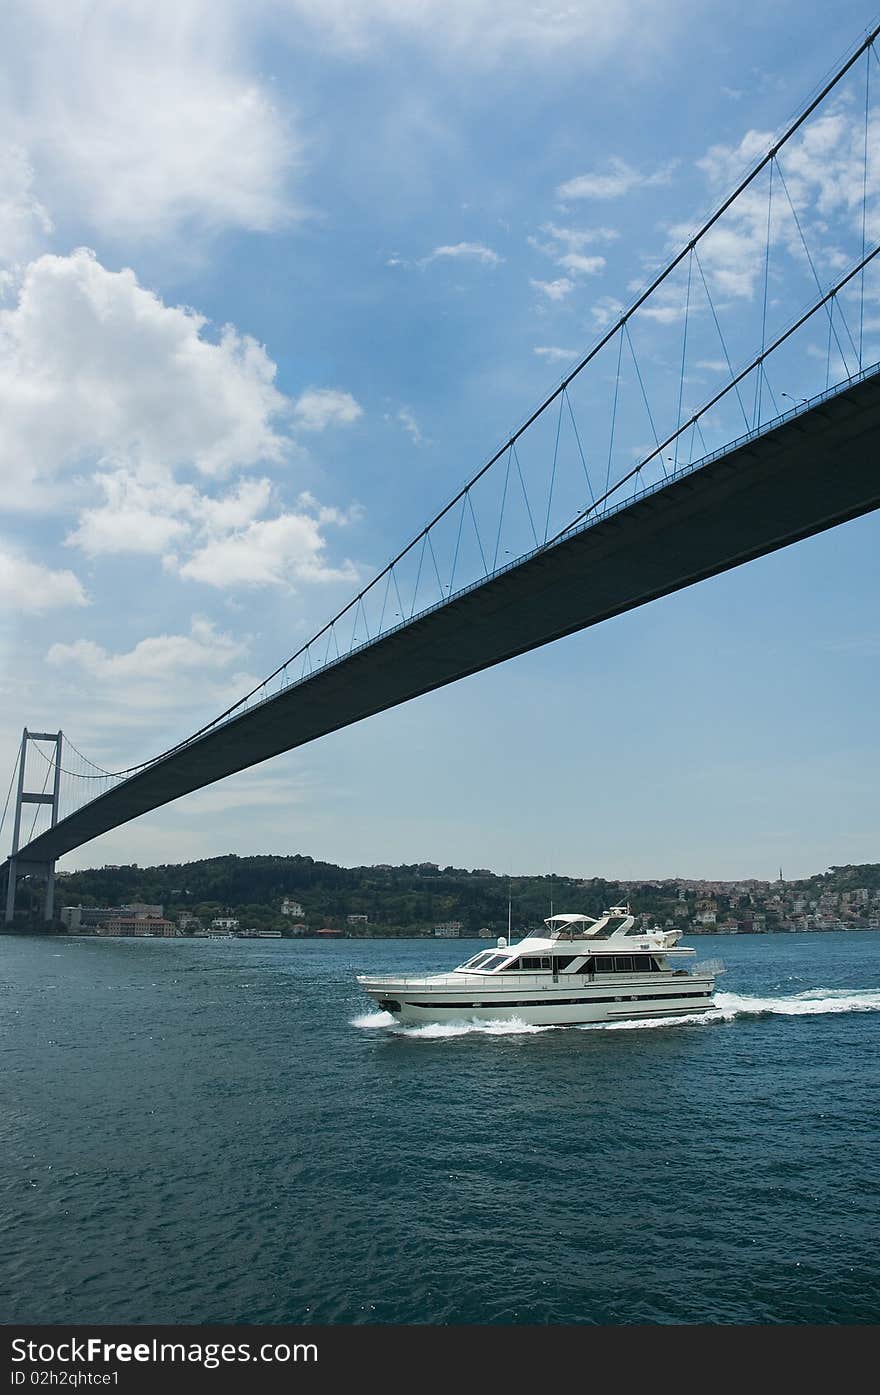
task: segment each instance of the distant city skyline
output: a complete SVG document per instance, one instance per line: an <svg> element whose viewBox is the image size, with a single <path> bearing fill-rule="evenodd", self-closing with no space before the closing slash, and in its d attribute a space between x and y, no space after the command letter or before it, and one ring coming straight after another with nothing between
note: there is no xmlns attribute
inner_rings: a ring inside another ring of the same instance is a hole
<svg viewBox="0 0 880 1395"><path fill-rule="evenodd" d="M352 0L342 6L165 0L124 13L103 0L81 11L12 0L1 63L5 136L0 144L0 610L0 780L7 780L23 727L65 731L95 761L114 769L146 759L209 719L282 661L423 525L554 383L772 138L873 18L857 3L742 5L728 25L694 0L604 7L591 0L539 17L527 1L431 0L417 9ZM346 866L413 862L627 880L804 878L834 865L880 861L877 700L880 659L877 595L880 520L873 514L346 729L115 830L61 860L61 869L265 852L301 853ZM823 278L841 264L841 212L817 146L797 170L822 212L814 227ZM723 251L730 304L754 305L761 239L746 223ZM866 239L880 235L880 62L871 70L872 142ZM836 142L865 99L864 72L831 113L822 139ZM863 312L867 362L880 358L880 280L870 280ZM708 357L695 364L688 392L704 393L721 368ZM806 299L777 266L769 301ZM660 378L667 367L661 321L645 361ZM783 390L793 401L810 364L794 365Z"/></svg>

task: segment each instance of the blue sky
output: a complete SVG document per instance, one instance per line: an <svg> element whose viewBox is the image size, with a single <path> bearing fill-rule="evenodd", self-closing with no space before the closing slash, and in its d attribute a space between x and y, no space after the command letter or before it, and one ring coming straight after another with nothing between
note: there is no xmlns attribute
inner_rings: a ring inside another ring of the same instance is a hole
<svg viewBox="0 0 880 1395"><path fill-rule="evenodd" d="M11 0L0 50L0 464L4 477L0 543L0 752L10 773L21 728L64 729L84 752L111 769L146 759L210 718L315 632L473 473L729 188L874 19L859 3L720 6L683 0L550 6L482 0L215 0L114 4ZM226 852L300 852L345 864L414 861L590 876L792 876L880 857L877 764L877 519L870 516L358 725L157 812L72 853L62 865L173 861ZM786 173L824 285L858 252L865 63L813 140L794 152ZM762 293L764 208L759 195L704 258L735 356L745 355ZM673 411L681 330L680 283L640 332L638 355L659 420ZM774 222L769 323L782 325L813 293L790 223ZM817 331L776 370L775 391L801 397L825 386L824 331ZM695 405L718 382L718 347L705 312L691 338L686 404ZM578 405L603 440L612 378L601 366ZM642 449L648 424L633 391L621 401L620 450ZM880 285L867 281L863 361L880 358ZM870 173L869 235L875 235L880 153Z"/></svg>

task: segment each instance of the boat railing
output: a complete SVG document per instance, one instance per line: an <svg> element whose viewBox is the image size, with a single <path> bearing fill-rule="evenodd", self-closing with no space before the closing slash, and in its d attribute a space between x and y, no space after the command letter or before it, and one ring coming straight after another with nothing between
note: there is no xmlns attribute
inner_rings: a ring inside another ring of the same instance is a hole
<svg viewBox="0 0 880 1395"><path fill-rule="evenodd" d="M454 972L443 975L428 974L410 977L359 975L359 979L367 980L371 985L388 986L395 985L400 987L422 989L428 983L433 988L440 986L474 989L478 985L489 985L493 990L497 987L536 986L536 977L540 974L542 982L609 981L618 982L625 977L643 977L655 981L659 975L657 971L642 970L583 973L579 971L569 973L561 971L554 976L551 970L536 970L526 973L499 972L486 974L475 973L459 974ZM679 973L689 972L682 969Z"/></svg>

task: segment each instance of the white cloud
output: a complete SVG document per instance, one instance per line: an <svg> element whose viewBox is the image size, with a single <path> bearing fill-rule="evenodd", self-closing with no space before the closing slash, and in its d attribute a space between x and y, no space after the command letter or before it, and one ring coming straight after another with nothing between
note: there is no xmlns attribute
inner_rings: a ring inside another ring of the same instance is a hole
<svg viewBox="0 0 880 1395"><path fill-rule="evenodd" d="M199 520L204 530L217 534L229 530L244 527L266 511L269 507L273 491L271 482L268 478L240 480L234 490L222 496L210 498L204 497L196 499L192 514L193 518Z"/></svg>
<svg viewBox="0 0 880 1395"><path fill-rule="evenodd" d="M663 325L673 324L684 319L686 314L690 317L703 313L706 307L703 299L698 298L693 289L689 298L686 285L680 274L677 278L673 277L655 290L649 300L638 310L639 318L651 320Z"/></svg>
<svg viewBox="0 0 880 1395"><path fill-rule="evenodd" d="M321 506L308 492L299 496L296 510L282 510L271 518L260 517L278 503L270 479L240 479L234 488L219 495L209 495L170 477L143 480L123 470L95 474L94 483L102 496L99 503L82 511L78 526L65 540L93 557L114 553L148 553L162 556L165 571L224 591L240 587L277 586L355 579L356 573L349 562L336 569L325 562L326 541L322 529L329 525L345 526L357 513Z"/></svg>
<svg viewBox="0 0 880 1395"><path fill-rule="evenodd" d="M32 562L0 540L0 605L12 613L39 614L52 609L87 605L88 599L81 584L70 570L54 571L40 564Z"/></svg>
<svg viewBox="0 0 880 1395"><path fill-rule="evenodd" d="M33 191L34 173L26 154L19 145L0 146L0 264L15 266L28 260L45 245L45 240L52 230L52 222L46 210L36 198Z"/></svg>
<svg viewBox="0 0 880 1395"><path fill-rule="evenodd" d="M170 571L215 586L286 584L352 576L350 565L335 570L325 563L323 525L345 521L309 499L292 512L276 499L270 479L240 479L220 493L210 484L235 470L283 462L294 446L277 424L284 418L311 433L357 421L363 410L348 392L310 387L293 405L274 385L275 367L260 344L227 326L212 340L205 319L189 308L168 306L138 283L132 271L109 272L85 249L67 257L44 255L26 269L17 305L0 313L0 470L6 477L7 498L17 507L45 507L54 479L78 469L88 476L75 482L80 515L65 541L90 556L135 553L163 556ZM202 489L177 477L184 470L200 472L209 485ZM276 518L263 518L274 503Z"/></svg>
<svg viewBox="0 0 880 1395"><path fill-rule="evenodd" d="M182 514L193 514L198 495L191 487L177 485L169 478L160 482L140 480L123 469L112 472L98 472L93 481L103 495L103 502L82 511L76 528L66 538L67 545L79 547L90 557L115 553L161 554L190 531L190 524Z"/></svg>
<svg viewBox="0 0 880 1395"><path fill-rule="evenodd" d="M623 303L614 297L603 296L591 307L591 315L598 330L608 329L620 316L624 309Z"/></svg>
<svg viewBox="0 0 880 1395"><path fill-rule="evenodd" d="M574 362L578 355L577 351L554 346L540 346L533 349L534 354L545 359L549 362Z"/></svg>
<svg viewBox="0 0 880 1395"><path fill-rule="evenodd" d="M79 547L91 557L112 553L166 554L171 546L179 548L194 538L218 537L246 525L268 509L272 498L272 483L266 478L240 480L233 490L218 496L205 495L190 485L177 483L171 476L147 480L141 479L123 470L98 472L92 480L102 496L101 502L81 511L78 526L65 540L68 545Z"/></svg>
<svg viewBox="0 0 880 1395"><path fill-rule="evenodd" d="M336 568L327 565L324 556L326 544L320 530L320 522L340 522L340 516L331 510L322 510L319 518L305 512L282 514L274 519L254 521L241 529L210 540L192 554L178 569L182 577L222 589L239 586L290 586L296 582L355 581L358 573L350 562Z"/></svg>
<svg viewBox="0 0 880 1395"><path fill-rule="evenodd" d="M757 161L766 154L773 142L773 133L750 129L735 146L717 144L709 148L706 154L696 162L698 168L702 170L714 186L734 187Z"/></svg>
<svg viewBox="0 0 880 1395"><path fill-rule="evenodd" d="M626 54L655 51L668 38L679 17L688 8L678 0L588 0L579 0L579 4L536 5L533 0L507 0L503 6L492 0L342 0L287 0L287 11L296 17L297 37L301 36L303 19L332 47L358 55L387 43L389 32L428 48L435 59L453 58L456 63L489 67L503 61L519 60L530 65L567 59L582 68L599 66L624 46Z"/></svg>
<svg viewBox="0 0 880 1395"><path fill-rule="evenodd" d="M495 251L481 243L462 242L457 244L437 246L422 262L424 266L437 259L465 259L474 260L484 265L495 266L499 265L503 260Z"/></svg>
<svg viewBox="0 0 880 1395"><path fill-rule="evenodd" d="M640 172L618 157L612 157L604 171L595 171L577 176L558 186L556 195L563 200L590 199L607 200L621 197L638 187L650 187L669 183L674 167L673 162L650 174Z"/></svg>
<svg viewBox="0 0 880 1395"><path fill-rule="evenodd" d="M530 284L547 296L550 300L558 302L565 298L574 288L574 283L569 278L565 277L548 282L537 279L531 279Z"/></svg>
<svg viewBox="0 0 880 1395"><path fill-rule="evenodd" d="M821 285L855 260L860 251L861 219L865 176L864 153L864 117L841 105L814 116L780 152L775 166L769 237L772 251L782 250L809 280L815 284L804 249L802 231ZM763 276L768 234L767 222L770 173L769 165L699 243L699 256L707 273L711 273L713 289L730 298L752 299ZM751 129L735 145L713 145L697 163L716 196L732 188L768 151L774 140L769 132ZM867 174L867 229L876 237L880 194L880 168L870 162ZM692 230L681 224L670 229L670 245L679 246L692 235ZM880 143L880 113L872 118L868 133L869 148ZM788 197L798 214L799 230ZM778 252L773 270L779 270Z"/></svg>
<svg viewBox="0 0 880 1395"><path fill-rule="evenodd" d="M294 214L288 180L302 160L302 143L289 112L280 112L247 56L260 31L233 0L93 0L87 5L49 0L7 0L4 19L7 39L0 54L2 124L27 151L51 197L105 233L131 238L165 238L194 227L264 230L279 227Z"/></svg>
<svg viewBox="0 0 880 1395"><path fill-rule="evenodd" d="M600 273L606 267L606 259L601 256L586 256L580 253L571 252L565 254L558 258L558 264L566 271L574 274L595 275Z"/></svg>
<svg viewBox="0 0 880 1395"><path fill-rule="evenodd" d="M349 392L334 389L308 388L298 399L294 405L293 411L295 419L302 429L309 431L322 431L332 425L348 425L359 419L364 411Z"/></svg>
<svg viewBox="0 0 880 1395"><path fill-rule="evenodd" d="M541 225L540 231L550 239L552 247L558 245L574 252L582 251L584 247L598 243L606 243L618 240L621 234L615 229L605 226L581 229L562 226L552 223ZM534 245L539 245L536 240L529 238ZM551 250L551 248L545 247L541 250Z"/></svg>
<svg viewBox="0 0 880 1395"><path fill-rule="evenodd" d="M420 445L423 440L423 436L412 410L407 407L401 407L397 413L397 419L410 436L415 445Z"/></svg>
<svg viewBox="0 0 880 1395"><path fill-rule="evenodd" d="M197 616L192 619L189 635L165 634L142 639L131 651L113 654L91 640L82 639L69 643L55 643L48 652L47 661L55 667L74 666L96 680L161 683L190 674L225 670L247 651L247 643L217 630L210 620Z"/></svg>
<svg viewBox="0 0 880 1395"><path fill-rule="evenodd" d="M45 505L45 494L28 491L31 483L96 459L150 472L187 464L209 476L284 458L288 443L276 428L276 421L288 408L287 400L274 385L275 367L261 345L227 325L216 343L206 336L207 320L186 307L169 307L155 294L139 285L133 271L109 272L84 248L67 257L44 255L26 269L17 305L0 313L0 472L14 488L6 494L10 503Z"/></svg>
<svg viewBox="0 0 880 1395"><path fill-rule="evenodd" d="M574 285L573 277L598 275L606 268L606 257L597 254L587 255L583 249L595 241L611 242L617 235L614 230L606 228L576 229L550 223L540 226L546 240L531 236L527 240L530 245L543 254L551 258L565 274L553 281L531 280L532 287L542 291L552 300L559 301L569 294Z"/></svg>

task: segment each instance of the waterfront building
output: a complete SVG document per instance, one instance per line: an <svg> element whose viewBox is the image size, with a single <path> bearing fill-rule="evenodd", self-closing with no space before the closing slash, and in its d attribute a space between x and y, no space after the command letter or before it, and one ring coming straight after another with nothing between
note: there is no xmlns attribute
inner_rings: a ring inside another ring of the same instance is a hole
<svg viewBox="0 0 880 1395"><path fill-rule="evenodd" d="M180 933L177 927L170 921L164 918L154 917L117 916L103 921L96 929L96 933L100 936L144 937L149 936L170 938L177 937Z"/></svg>
<svg viewBox="0 0 880 1395"><path fill-rule="evenodd" d="M461 936L462 928L462 923L457 921L449 921L434 927L434 936L444 938L453 938Z"/></svg>

